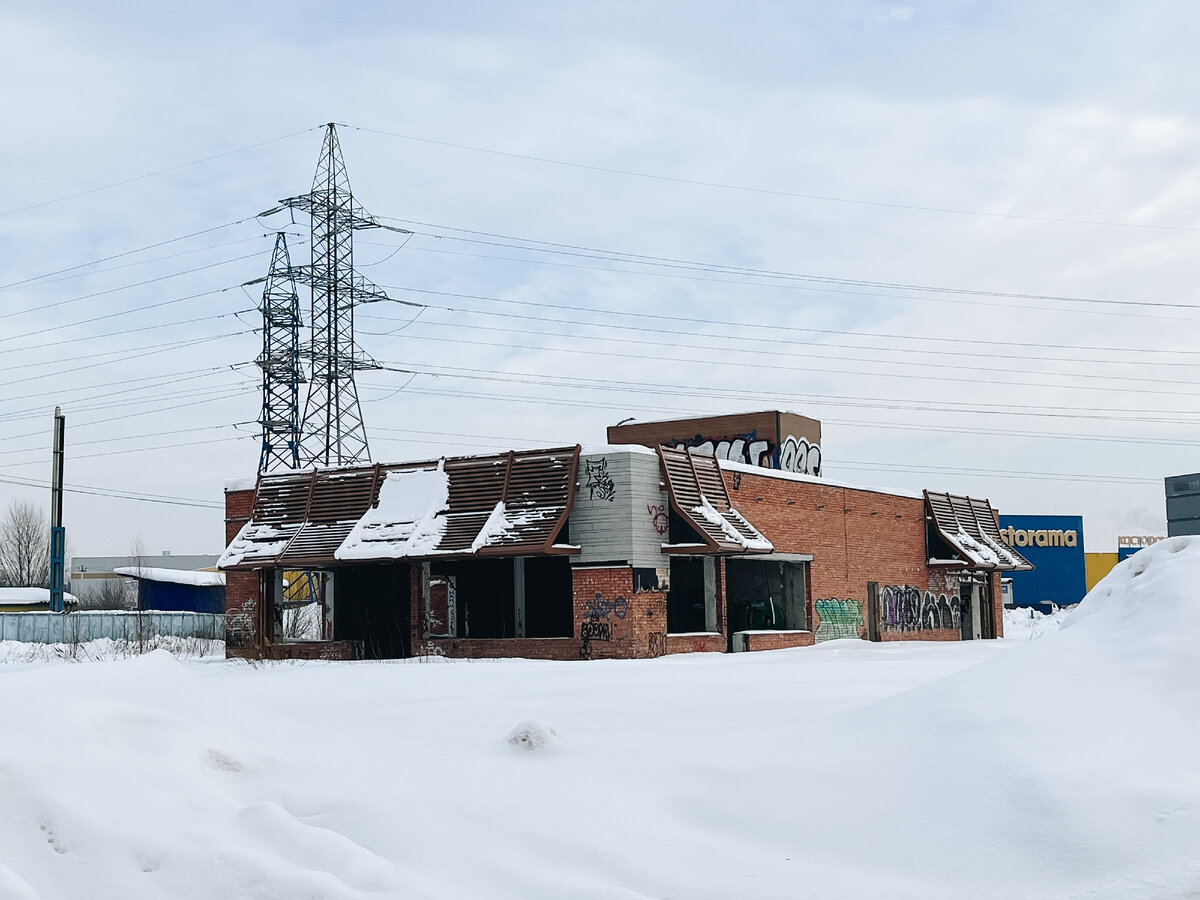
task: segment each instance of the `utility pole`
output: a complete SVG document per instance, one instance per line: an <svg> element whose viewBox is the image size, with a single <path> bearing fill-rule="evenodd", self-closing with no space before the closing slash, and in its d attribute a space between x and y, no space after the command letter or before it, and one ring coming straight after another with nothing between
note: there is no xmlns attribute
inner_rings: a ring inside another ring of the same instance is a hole
<svg viewBox="0 0 1200 900"><path fill-rule="evenodd" d="M304 380L299 357L299 329L301 321L294 277L284 233L279 231L276 238L271 264L259 309L263 318L263 338L262 351L256 362L263 372L261 425L262 429L262 446L258 470L260 474L282 468L299 468L299 384Z"/></svg>
<svg viewBox="0 0 1200 900"><path fill-rule="evenodd" d="M50 611L55 612L64 612L65 553L65 529L63 525L63 481L65 446L65 417L61 412L60 408L56 406L54 414L54 425L52 451L50 544Z"/></svg>
<svg viewBox="0 0 1200 900"><path fill-rule="evenodd" d="M283 206L309 213L311 220L311 264L290 270L297 279L312 286L311 341L304 353L311 359L311 375L300 428L299 464L326 466L370 462L369 446L354 378L354 371L380 367L357 348L354 339L354 305L389 299L385 293L355 272L353 262L353 235L356 230L381 227L353 198L334 123L327 124L327 128L311 192L280 201Z"/></svg>

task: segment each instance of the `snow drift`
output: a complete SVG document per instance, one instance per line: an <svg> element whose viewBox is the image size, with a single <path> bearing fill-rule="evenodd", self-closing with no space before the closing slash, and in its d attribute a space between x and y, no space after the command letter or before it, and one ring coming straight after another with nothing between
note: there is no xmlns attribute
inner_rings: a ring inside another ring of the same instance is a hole
<svg viewBox="0 0 1200 900"><path fill-rule="evenodd" d="M670 657L643 661L251 665L220 662L182 664L162 652L124 663L0 666L0 895L25 898L290 897L714 898L873 897L1183 898L1200 892L1200 653L1200 539L1171 539L1144 550L1112 570L1058 632L1035 641L873 645L851 640L774 653ZM516 752L541 740L552 752Z"/></svg>

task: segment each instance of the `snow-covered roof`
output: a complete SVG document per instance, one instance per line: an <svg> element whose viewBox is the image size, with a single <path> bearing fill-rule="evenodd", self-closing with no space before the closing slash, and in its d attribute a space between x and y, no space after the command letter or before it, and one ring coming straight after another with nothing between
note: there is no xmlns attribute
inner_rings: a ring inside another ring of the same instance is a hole
<svg viewBox="0 0 1200 900"><path fill-rule="evenodd" d="M219 568L329 565L335 562L481 555L517 555L534 552L562 553L579 551L576 547L553 543L565 522L574 495L579 456L577 447L510 452L506 454L447 458L428 462L276 474L260 477L251 520L238 533L218 562Z"/></svg>
<svg viewBox="0 0 1200 900"><path fill-rule="evenodd" d="M444 461L439 461L435 466L393 471L389 471L379 489L376 505L365 512L333 555L340 560L376 559L382 556L394 558L426 555L435 552L445 533L447 521L443 515L449 504L449 479L445 472Z"/></svg>
<svg viewBox="0 0 1200 900"><path fill-rule="evenodd" d="M629 453L639 455L657 456L656 451L649 447L639 444L597 444L593 445L584 445L581 450L581 456L611 455L621 453Z"/></svg>
<svg viewBox="0 0 1200 900"><path fill-rule="evenodd" d="M200 587L224 586L226 582L225 575L219 572L211 572L180 570L155 567L118 567L113 570L116 574L147 580Z"/></svg>
<svg viewBox="0 0 1200 900"><path fill-rule="evenodd" d="M9 606L20 606L36 604L48 604L50 600L50 592L48 588L34 587L0 587L0 607ZM68 592L64 592L64 601L74 602L78 599Z"/></svg>

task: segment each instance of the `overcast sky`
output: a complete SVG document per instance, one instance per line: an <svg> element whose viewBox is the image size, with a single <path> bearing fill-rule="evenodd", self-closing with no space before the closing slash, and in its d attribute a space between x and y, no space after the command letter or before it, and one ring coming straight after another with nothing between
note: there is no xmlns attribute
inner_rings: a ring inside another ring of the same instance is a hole
<svg viewBox="0 0 1200 900"><path fill-rule="evenodd" d="M52 409L67 413L69 486L148 495L153 502L73 492L65 503L69 540L76 555L123 554L139 539L148 552L217 553L223 545L222 483L258 466L258 286L238 287L266 273L274 231L286 229L297 261L307 261L308 221L256 214L310 188L325 122L336 121L356 198L384 223L415 232L361 231L355 239L359 270L399 301L358 309L359 345L390 368L357 378L374 459L388 461L601 440L615 421L782 407L822 420L825 474L872 487L949 490L989 498L1002 512L1084 515L1088 550L1114 550L1117 534L1165 533L1162 476L1200 470L1199 120L1195 42L1200 9L1181 3L642 3L452 3L6 4L0 14L5 141L0 146L0 506L16 496L46 503Z"/></svg>

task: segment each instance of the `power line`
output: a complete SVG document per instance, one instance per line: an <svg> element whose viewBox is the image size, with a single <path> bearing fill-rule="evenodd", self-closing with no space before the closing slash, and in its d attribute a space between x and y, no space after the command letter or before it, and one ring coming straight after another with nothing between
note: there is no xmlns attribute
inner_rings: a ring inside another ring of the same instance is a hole
<svg viewBox="0 0 1200 900"><path fill-rule="evenodd" d="M311 132L321 126L315 126L302 130L194 160L91 188L71 194L2 212L0 212L0 217L5 217L59 203L177 171L217 159L254 149Z"/></svg>
<svg viewBox="0 0 1200 900"><path fill-rule="evenodd" d="M1170 353L1180 355L1200 356L1200 350L1164 350L1156 348L1141 348L991 340L964 336L946 337L906 335L845 329L828 329L783 325L768 325L727 320L674 316L601 307L590 307L574 310L599 315L613 315L662 321L675 323L679 322L773 332L782 332L866 337L894 340L921 341L939 344L1019 347L1033 349L1076 350L1154 354ZM561 311L562 304L520 300L394 285L387 285L387 289L420 294ZM481 315L501 315L480 310L434 306L450 311L475 313ZM602 323L584 323L580 325L596 325Z"/></svg>
<svg viewBox="0 0 1200 900"><path fill-rule="evenodd" d="M161 503L178 506L217 509L223 509L222 503L191 498L181 498L155 494L139 493L82 485L63 487L66 492L145 502ZM0 475L0 482L28 487L49 488L49 482L18 476L8 476Z"/></svg>
<svg viewBox="0 0 1200 900"><path fill-rule="evenodd" d="M200 297L214 295L243 285L239 284L219 289L154 303L140 307L118 311L72 322L55 325L19 334L0 337L4 341L39 335L53 331L145 311ZM3 315L1 319L43 310L158 282L204 270L261 256L256 253L155 278L138 283L114 288L56 302Z"/></svg>
<svg viewBox="0 0 1200 900"><path fill-rule="evenodd" d="M982 297L1127 307L1144 307L1182 309L1200 309L1200 303L1176 303L1164 301L1124 300L938 286L790 272L703 262L678 258L632 253L519 237L385 216L379 217L412 225L480 236L467 237L429 232L414 232L428 237L535 252L636 263L694 271L725 273L824 285L828 284L973 297ZM521 244L505 243L482 238L492 238Z"/></svg>
<svg viewBox="0 0 1200 900"><path fill-rule="evenodd" d="M845 468L859 470L883 470L946 475L981 476L999 476L1015 478L1048 479L1085 482L1143 484L1162 484L1162 478L1145 478L1133 476L1117 476L1073 473L1039 472L926 466L846 460L828 463L829 468Z"/></svg>
<svg viewBox="0 0 1200 900"><path fill-rule="evenodd" d="M1026 309L1061 312L1065 310L1048 310L1035 303L1019 303L959 298L947 296L915 296L874 291L837 289L810 284L784 283L762 280L749 281L732 278L719 278L674 271L661 271L618 268L611 266L594 266L524 257L503 256L420 246L413 246L411 251L536 265L632 276L676 279L731 286L747 286L812 294L874 298L890 300L904 299L916 302L980 306L1007 309ZM1106 309L1071 310L1070 314L1126 318L1135 316L1146 317L1144 313ZM1173 321L1196 321L1191 316L1153 315L1149 318ZM650 263L636 263L646 266Z"/></svg>
<svg viewBox="0 0 1200 900"><path fill-rule="evenodd" d="M84 272L79 272L55 278L50 276L40 279L34 279L37 287L79 279L163 261L257 241L269 235L264 232L251 237L238 239L163 255ZM0 287L0 291L13 290L26 282L8 287Z"/></svg>
<svg viewBox="0 0 1200 900"><path fill-rule="evenodd" d="M246 330L200 338L169 342L156 345L148 345L151 349L147 349L140 353L132 354L126 349L121 349L90 354L72 354L72 361L112 356L120 354L120 358L103 362L97 362L49 373L41 373L22 379L7 381L7 385L19 384L27 381L53 378L87 369L96 368L118 362L125 362L191 346L195 346L248 333ZM0 371L25 370L29 369L29 363L0 367Z"/></svg>
<svg viewBox="0 0 1200 900"><path fill-rule="evenodd" d="M978 373L987 372L1010 375L1044 375L1064 378L1195 386L1195 380L1142 378L1089 373L1066 373L970 365L958 365L946 362L884 359L868 360L857 357L807 353L806 357L814 359ZM825 374L848 374L872 377L898 377L928 380L945 380L946 376L897 375L860 370L847 371L810 366L787 366L766 364L756 359L764 356L794 358L794 353L767 350L757 347L710 346L690 344L676 344L666 341L648 341L623 337L614 339L625 345L637 345L678 350L710 350L726 356L732 353L751 353L755 355L755 370L806 372L815 371ZM426 335L421 340L454 342L497 347L640 359L652 359L644 354L631 354L574 347L568 348L467 340ZM559 337L579 340L582 335L447 322L432 323L425 321L423 327L464 328L504 334L522 334L543 337ZM1092 390L1193 396L1193 391L1166 391L1121 387L1060 384L1061 389ZM741 365L727 359L701 360L671 356L667 361L701 363L713 365ZM1010 380L1006 384L1044 387L1041 382ZM995 380L955 378L973 383L995 384ZM359 330L361 334L387 337L392 332L372 332ZM1087 363L1092 361L1059 358L1060 362ZM925 351L898 349L892 352L926 353ZM811 346L826 347L839 345L812 342ZM610 328L626 328L596 323L593 327ZM652 329L630 329L654 334L661 333ZM482 312L486 316L502 316L506 314ZM1200 368L1200 363L1181 364ZM570 321L545 319L540 321ZM810 342L790 342L805 345Z"/></svg>
<svg viewBox="0 0 1200 900"><path fill-rule="evenodd" d="M169 436L175 436L188 433L205 432L227 428L235 428L239 425L257 424L252 422L241 422L239 423L220 423L197 427L138 434L121 435L117 437L78 441L72 439L71 448L110 443L126 443L145 438ZM44 449L40 446L35 448L0 449L0 455L4 455L27 452L39 452ZM7 440L16 440L28 437L43 437L45 429L34 432L30 432L19 435L10 436ZM89 423L93 425L104 423Z"/></svg>
<svg viewBox="0 0 1200 900"><path fill-rule="evenodd" d="M149 381L154 383L140 385L136 387L129 387L124 390L106 391L94 396L81 398L82 402L99 397L112 397L131 392L144 390L168 384L178 383L186 377L195 376L203 378L213 374L228 371L232 366L226 365L202 368L167 374L162 373L136 378L128 378L106 383L92 383L76 388L62 388L22 395L22 400L45 396L64 397L77 391L126 385ZM235 365L244 365L248 363L239 363Z"/></svg>
<svg viewBox="0 0 1200 900"><path fill-rule="evenodd" d="M989 212L945 207L867 200L708 181L568 161L546 157L497 150L358 126L345 126L364 133L382 135L414 142L507 158L662 182L765 195L871 207L993 219L1124 228L1192 232L1200 229L1192 226L1168 225Z"/></svg>
<svg viewBox="0 0 1200 900"><path fill-rule="evenodd" d="M381 366L384 370L463 379L635 393L748 400L761 403L794 402L797 398L816 406L837 405L864 408L905 409L929 412L982 415L1026 416L1040 418L1084 419L1148 423L1197 424L1187 417L1192 414L1171 410L1119 409L1088 407L1054 407L974 401L926 401L824 394L820 395L793 394L785 396L722 388L705 388L699 392L677 385L625 382L569 376L505 372L461 367L443 366L433 368L401 363L386 363Z"/></svg>
<svg viewBox="0 0 1200 900"><path fill-rule="evenodd" d="M6 290L57 275L75 271L105 262L133 255L152 249L180 242L195 237L238 225L256 218L254 215L244 218L203 229L181 236L157 242L87 262L1 285L0 290Z"/></svg>
<svg viewBox="0 0 1200 900"><path fill-rule="evenodd" d="M89 341L144 332L164 328L168 328L237 316L256 311L252 309L243 309L230 312L198 317L190 319L132 328L90 336ZM51 347L77 343L82 339L75 337L52 342L43 342L36 345L9 349L6 353L24 352L32 350L40 350ZM225 292L234 288L224 288L166 302L177 302ZM232 336L250 333L256 329L249 328L242 331L222 336Z"/></svg>
<svg viewBox="0 0 1200 900"><path fill-rule="evenodd" d="M183 402L156 409L140 411L118 416L109 416L102 420L106 423L134 417L146 417L157 413L215 401L235 398L255 389L253 385L244 384L236 387L224 386L207 391L199 392L190 389L154 396L108 404L94 404L90 406L75 406L75 411L84 413L95 412L110 409L117 409L185 397ZM45 409L37 408L0 416L0 422L22 421L41 417L45 415ZM79 425L98 424L95 422L84 422Z"/></svg>

